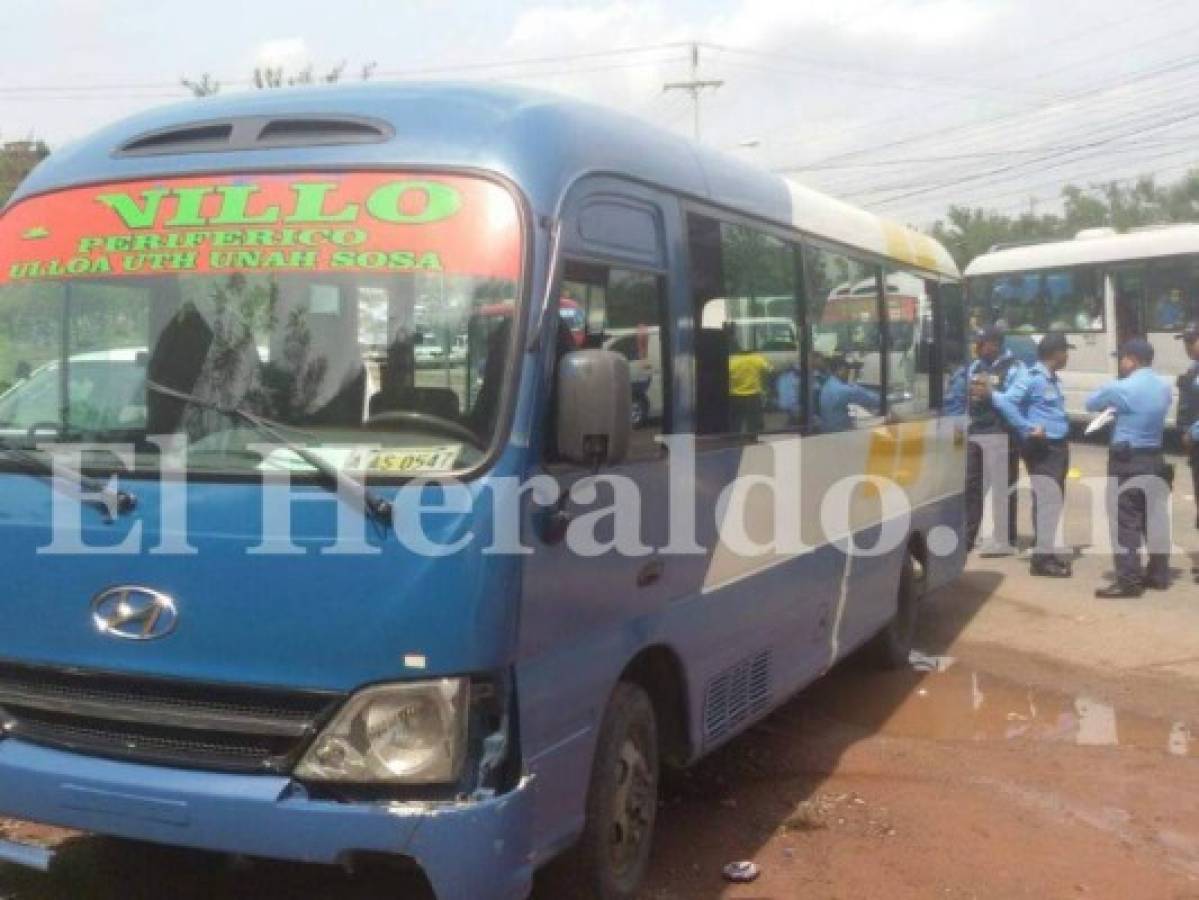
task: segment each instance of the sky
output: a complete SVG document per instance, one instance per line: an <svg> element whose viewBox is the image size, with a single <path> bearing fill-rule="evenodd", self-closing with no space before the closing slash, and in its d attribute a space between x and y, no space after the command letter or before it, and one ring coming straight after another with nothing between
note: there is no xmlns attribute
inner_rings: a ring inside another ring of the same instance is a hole
<svg viewBox="0 0 1199 900"><path fill-rule="evenodd" d="M700 140L867 208L924 227L955 203L1012 213L1060 209L1060 187L1153 175L1165 181L1199 164L1199 4L1192 0L769 0L619 0L588 2L522 3L506 0L209 0L201 4L136 0L5 0L0 43L0 142L37 136L57 146L129 113L188 97L179 79L213 75L227 92L246 89L256 65L325 71L344 63L349 78L373 64L375 80L450 78L526 83L619 108L689 136L695 127L691 97L662 87L691 77L692 45L698 45L698 78L723 82L700 99Z"/></svg>

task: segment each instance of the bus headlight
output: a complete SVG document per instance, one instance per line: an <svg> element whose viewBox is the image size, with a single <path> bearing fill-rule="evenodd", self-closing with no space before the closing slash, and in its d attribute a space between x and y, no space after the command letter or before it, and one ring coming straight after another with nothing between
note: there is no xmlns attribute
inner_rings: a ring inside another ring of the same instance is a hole
<svg viewBox="0 0 1199 900"><path fill-rule="evenodd" d="M450 782L457 778L462 764L467 733L470 681L458 678L370 687L354 695L316 739L295 770L296 777L316 780L362 783L386 782L416 784Z"/></svg>

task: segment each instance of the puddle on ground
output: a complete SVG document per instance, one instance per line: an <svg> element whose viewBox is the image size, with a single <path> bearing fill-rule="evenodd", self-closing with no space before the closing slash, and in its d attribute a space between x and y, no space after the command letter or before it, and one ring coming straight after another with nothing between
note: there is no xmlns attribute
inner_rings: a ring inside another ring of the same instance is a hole
<svg viewBox="0 0 1199 900"><path fill-rule="evenodd" d="M878 673L845 668L821 680L808 691L814 706L833 718L883 734L951 740L1028 740L1064 742L1090 746L1121 746L1143 748L1182 757L1199 756L1199 739L1187 724L1123 711L1092 697L1069 695L1029 686L973 670L949 658L912 653L912 670L896 673Z"/></svg>

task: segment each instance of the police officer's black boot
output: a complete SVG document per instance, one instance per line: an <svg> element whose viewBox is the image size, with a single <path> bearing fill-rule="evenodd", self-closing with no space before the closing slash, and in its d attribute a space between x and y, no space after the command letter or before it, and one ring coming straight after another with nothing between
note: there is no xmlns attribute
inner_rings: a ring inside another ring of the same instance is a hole
<svg viewBox="0 0 1199 900"><path fill-rule="evenodd" d="M1150 556L1150 561L1144 583L1147 588L1155 590L1169 590L1171 583L1169 568L1169 555L1154 554Z"/></svg>
<svg viewBox="0 0 1199 900"><path fill-rule="evenodd" d="M1033 558L1030 567L1030 575L1040 577L1069 578L1072 574L1072 567L1067 563L1053 556L1039 556Z"/></svg>
<svg viewBox="0 0 1199 900"><path fill-rule="evenodd" d="M1095 597L1101 599L1132 599L1139 598L1144 594L1144 589L1140 583L1116 580L1104 587L1095 590Z"/></svg>

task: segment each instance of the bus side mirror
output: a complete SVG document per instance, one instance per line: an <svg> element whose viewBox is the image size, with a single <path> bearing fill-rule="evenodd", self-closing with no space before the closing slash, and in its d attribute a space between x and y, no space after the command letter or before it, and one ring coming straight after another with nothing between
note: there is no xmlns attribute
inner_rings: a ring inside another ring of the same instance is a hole
<svg viewBox="0 0 1199 900"><path fill-rule="evenodd" d="M579 350L564 354L558 365L557 434L558 453L564 458L573 462L594 467L621 462L627 454L631 429L631 381L628 361L621 353L605 350Z"/></svg>

